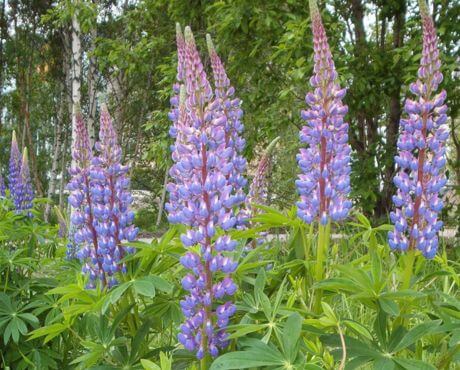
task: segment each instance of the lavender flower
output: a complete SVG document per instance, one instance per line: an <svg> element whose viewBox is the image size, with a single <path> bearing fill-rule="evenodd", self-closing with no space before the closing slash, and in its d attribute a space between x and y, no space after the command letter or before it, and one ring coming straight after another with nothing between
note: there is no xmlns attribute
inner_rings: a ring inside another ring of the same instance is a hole
<svg viewBox="0 0 460 370"><path fill-rule="evenodd" d="M89 275L90 280L88 284L88 288L94 288L97 280L99 280L103 286L107 286L107 277L102 265L103 256L100 251L97 231L95 227L94 207L91 194L92 182L90 176L90 168L93 156L89 140L87 128L80 113L78 113L76 118L75 137L75 143L72 151L73 165L70 170L71 178L67 188L71 193L68 200L72 208L71 220L71 234L69 238L69 255L74 255L74 249L78 249L77 256L83 263L82 272Z"/></svg>
<svg viewBox="0 0 460 370"><path fill-rule="evenodd" d="M21 208L20 191L21 193L21 178L20 174L21 170L21 154L19 150L17 141L15 131L13 131L11 145L10 153L9 168L8 183L11 197L14 203L15 209L20 210Z"/></svg>
<svg viewBox="0 0 460 370"><path fill-rule="evenodd" d="M268 194L268 178L272 164L272 151L278 141L279 141L280 137L277 137L271 142L263 154L260 160L255 174L250 186L246 204L247 207L250 211L250 217L255 217L255 212L251 204L260 204L262 205L266 203Z"/></svg>
<svg viewBox="0 0 460 370"><path fill-rule="evenodd" d="M27 148L24 148L23 153L21 164L20 175L20 184L18 187L17 198L16 200L18 205L16 207L17 211L26 211L31 210L33 206L34 192L32 186L29 167L28 162ZM30 217L33 215L29 212L26 213Z"/></svg>
<svg viewBox="0 0 460 370"><path fill-rule="evenodd" d="M125 241L133 241L136 237L138 229L132 225L134 218L134 214L130 209L132 197L128 189L130 181L127 175L129 167L121 164L122 152L107 108L104 104L101 111L99 141L95 146L100 156L92 158L92 165L90 173L91 181L91 198L93 203L94 225L97 232L99 252L102 257L102 267L106 275L110 277L108 283L109 287L114 285L118 282L114 276L117 272L126 272L126 266L121 261L127 253L132 253L132 248L123 247L121 243Z"/></svg>
<svg viewBox="0 0 460 370"><path fill-rule="evenodd" d="M397 188L397 194L392 198L396 209L390 216L395 227L394 231L389 233L388 239L391 248L404 251L416 248L421 251L426 258L434 258L438 245L438 239L437 234L442 227L442 221L438 220L438 215L444 205L439 195L447 180L445 175L446 153L445 145L449 134L448 128L445 124L447 120L447 107L444 103L447 93L443 90L436 95L436 91L443 78L440 68L440 61L435 27L424 0L420 0L420 4L423 32L423 47L421 63L418 73L418 80L410 85L410 91L416 96L416 100L407 99L405 103L405 111L408 116L400 121L401 130L398 142L398 155L394 158L400 170L393 180Z"/></svg>
<svg viewBox="0 0 460 370"><path fill-rule="evenodd" d="M343 219L348 215L352 203L347 199L350 189L350 147L348 143L348 124L344 122L344 117L347 112L347 106L341 102L347 90L341 89L337 81L337 74L328 44L325 30L315 0L310 0L314 50L314 75L310 78L310 83L314 90L306 95L306 103L311 107L307 110L302 111L301 116L306 122L300 133L300 141L308 146L300 149L297 160L302 173L296 183L301 200L297 203L299 217L309 224L318 218L323 225L327 223L329 219L336 221Z"/></svg>
<svg viewBox="0 0 460 370"><path fill-rule="evenodd" d="M240 99L234 98L235 90L231 85L226 73L222 62L216 51L212 41L211 37L208 33L206 36L213 74L215 87L214 92L215 96L213 109L216 109L221 117L219 123L222 124L225 132L225 143L227 148L232 148L233 151L231 160L233 164L233 168L227 177L240 203L244 203L246 198L244 188L247 184L247 180L243 175L246 169L247 164L246 160L242 155L245 145L245 139L241 137L244 127L241 121L243 114ZM241 225L244 221L244 217L243 213L239 213L237 217L237 223Z"/></svg>
<svg viewBox="0 0 460 370"><path fill-rule="evenodd" d="M213 99L213 92L206 75L191 31L188 26L185 30L185 85L181 85L178 112L172 118L176 129L171 131L175 144L171 147L174 164L171 168L170 173L173 182L168 184L169 200L166 206L170 222L183 224L189 227L187 232L181 236L182 243L190 250L180 259L183 266L192 271L182 281L183 288L190 293L181 303L182 310L187 319L181 328L178 338L187 350L195 351L199 360L208 354L214 357L218 355L219 348L224 348L228 342L225 330L230 318L235 311L235 306L229 301L216 305L216 300L221 301L234 294L237 288L230 275L238 266L226 253L234 250L236 243L225 234L218 236L218 229L225 231L235 226L237 221L233 208L241 202L241 196L235 192L231 179L235 166L234 148L227 145L225 123L227 118L220 106L220 101ZM218 272L224 276L220 281L216 276Z"/></svg>
<svg viewBox="0 0 460 370"><path fill-rule="evenodd" d="M0 174L0 196L5 197L6 195L6 186L4 180L4 179L1 173Z"/></svg>

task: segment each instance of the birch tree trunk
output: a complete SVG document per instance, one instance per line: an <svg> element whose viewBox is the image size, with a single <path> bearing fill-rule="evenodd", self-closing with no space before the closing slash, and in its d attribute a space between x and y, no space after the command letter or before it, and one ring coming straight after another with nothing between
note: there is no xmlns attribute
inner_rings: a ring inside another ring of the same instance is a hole
<svg viewBox="0 0 460 370"><path fill-rule="evenodd" d="M90 33L91 41L90 39L89 55L89 66L87 79L88 87L88 116L87 123L88 131L90 142L92 148L96 140L95 134L96 111L97 109L97 95L96 97L97 89L97 59L94 54L95 46L95 42L97 35L97 29L95 24Z"/></svg>
<svg viewBox="0 0 460 370"><path fill-rule="evenodd" d="M159 205L158 215L157 217L156 224L157 228L160 225L162 217L166 196L167 187L169 176L169 168L167 165L165 172L164 182L160 200Z"/></svg>
<svg viewBox="0 0 460 370"><path fill-rule="evenodd" d="M80 109L81 95L81 51L80 28L77 11L75 11L72 17L71 47L72 55L72 79L71 83L72 111L72 133L71 135L72 139L71 148L73 148L75 144L75 137L76 117L77 113Z"/></svg>
<svg viewBox="0 0 460 370"><path fill-rule="evenodd" d="M53 151L53 158L48 190L47 196L50 201L53 196L56 189L56 183L58 171L59 160L61 151L62 141L62 128L64 124L65 114L65 107L64 103L66 102L65 89L64 83L62 83L61 91L60 95L58 113L54 133L55 133ZM50 202L46 204L44 215L45 222L48 222L51 209L51 204Z"/></svg>

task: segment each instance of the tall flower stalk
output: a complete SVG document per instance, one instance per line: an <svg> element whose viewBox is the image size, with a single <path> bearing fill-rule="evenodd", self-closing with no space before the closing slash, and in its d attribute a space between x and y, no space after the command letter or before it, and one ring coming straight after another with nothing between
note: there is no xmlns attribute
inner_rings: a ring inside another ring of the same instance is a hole
<svg viewBox="0 0 460 370"><path fill-rule="evenodd" d="M181 85L178 109L171 116L174 128L170 131L176 143L172 146L172 158L174 163L170 171L172 182L168 184L169 200L166 206L170 222L187 225L187 232L180 237L188 251L181 259L182 265L191 271L182 281L183 288L190 293L180 304L186 318L178 338L185 348L196 353L203 369L208 369L209 356L216 357L220 348L224 348L228 343L226 327L236 308L227 298L235 293L237 288L231 277L231 273L236 269L237 265L226 252L232 252L237 244L224 232L235 226L237 219L233 210L241 201L241 196L235 189L232 175L234 170L239 164L235 148L229 144L226 128L229 118L221 105L223 100L215 98L202 63L190 27L185 27L185 83Z"/></svg>
<svg viewBox="0 0 460 370"><path fill-rule="evenodd" d="M132 248L122 246L122 242L133 241L136 237L138 230L133 224L134 214L130 209L132 198L129 188L130 179L127 175L129 167L121 163L122 153L112 121L106 106L104 105L101 110L99 141L95 146L100 156L93 157L90 175L92 182L91 192L95 219L94 225L98 235L99 252L102 256L102 266L105 272L110 278L108 282L109 287L118 283L114 275L118 272L126 272L126 265L121 261L127 253L132 253Z"/></svg>
<svg viewBox="0 0 460 370"><path fill-rule="evenodd" d="M16 210L21 210L21 201L20 196L22 184L20 175L21 169L21 154L18 145L15 131L13 131L11 144L9 165L8 184L10 192L10 195L13 201Z"/></svg>
<svg viewBox="0 0 460 370"><path fill-rule="evenodd" d="M210 58L214 81L214 108L219 112L220 120L225 132L225 146L232 149L232 156L231 161L233 164L233 168L227 176L229 182L233 187L233 192L237 197L236 201L239 203L244 203L246 199L246 195L244 189L247 184L247 181L243 174L246 170L247 163L242 154L245 146L245 139L241 137L244 127L241 120L243 113L241 106L241 99L234 97L235 91L227 75L223 64L215 49L211 36L207 33L206 37L208 50ZM243 225L245 216L242 211L237 216L237 225Z"/></svg>
<svg viewBox="0 0 460 370"><path fill-rule="evenodd" d="M98 234L95 227L96 223L92 198L92 181L90 175L91 164L93 159L93 155L89 140L87 128L80 113L76 115L75 138L75 142L72 151L73 165L69 170L71 179L66 188L71 192L68 200L73 210L71 218L71 232L70 239L72 239L71 248L77 248L77 256L83 263L82 272L89 275L89 279L88 288L94 288L99 280L103 288L107 285L107 276L102 264L103 258L99 246Z"/></svg>
<svg viewBox="0 0 460 370"><path fill-rule="evenodd" d="M438 88L443 79L440 69L441 65L434 23L424 0L419 0L423 32L423 46L421 62L418 72L418 80L410 85L410 91L415 95L415 99L406 99L404 110L407 116L400 121L401 130L398 142L398 155L394 158L400 170L394 178L394 182L397 188L397 192L393 199L395 211L391 213L391 221L395 226L394 231L389 233L388 238L391 249L408 252L406 264L406 271L403 285L409 288L415 250L419 250L427 258L434 258L438 247L438 233L444 224L437 218L443 206L440 193L447 181L444 168L446 163L446 141L450 132L446 124L447 118L447 107L444 103L446 96L445 90L437 93Z"/></svg>
<svg viewBox="0 0 460 370"><path fill-rule="evenodd" d="M22 211L26 211L28 216L31 217L30 208L31 210L33 206L34 192L33 190L28 161L28 157L27 148L24 148L21 162L20 177L20 183L19 190L17 194L19 207L17 210Z"/></svg>
<svg viewBox="0 0 460 370"><path fill-rule="evenodd" d="M297 158L301 173L296 183L297 188L300 195L300 200L297 204L299 217L309 224L315 221L319 222L317 253L317 262L315 270L316 279L320 281L323 277L323 267L330 234L330 222L342 220L347 216L351 206L348 196L350 189L350 147L348 143L348 124L344 121L344 117L347 112L347 106L341 102L347 90L340 88L337 79L338 75L335 69L326 34L317 5L315 0L310 0L310 12L312 24L314 55L314 74L310 79L310 83L314 90L306 95L306 102L310 107L301 113L302 118L306 123L300 133L300 140L307 147L301 148ZM315 307L320 308L321 295L318 291Z"/></svg>

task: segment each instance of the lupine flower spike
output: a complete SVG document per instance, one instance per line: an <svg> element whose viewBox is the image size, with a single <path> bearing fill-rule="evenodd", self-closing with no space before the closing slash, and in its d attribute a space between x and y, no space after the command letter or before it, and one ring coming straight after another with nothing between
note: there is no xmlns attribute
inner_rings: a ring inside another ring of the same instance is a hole
<svg viewBox="0 0 460 370"><path fill-rule="evenodd" d="M102 267L106 275L110 277L108 283L109 287L118 283L114 275L118 272L126 272L126 265L120 261L127 253L132 253L132 248L122 246L121 243L127 241L133 241L136 237L138 229L132 225L134 218L134 214L130 209L132 197L128 189L130 181L127 175L129 167L121 164L122 152L107 108L104 104L101 110L99 141L95 146L100 156L93 157L90 175L92 186L92 197L95 226L98 236L98 242L99 252L102 257Z"/></svg>
<svg viewBox="0 0 460 370"><path fill-rule="evenodd" d="M301 199L297 204L299 217L309 224L318 219L324 226L329 220L338 221L346 217L351 207L351 203L348 199L350 188L350 147L348 143L348 124L343 120L348 108L342 102L347 89L341 89L337 80L337 74L328 44L327 37L318 8L314 0L310 0L310 7L312 23L314 54L314 75L310 78L310 83L314 90L306 95L306 102L310 108L301 112L301 118L307 122L300 132L300 141L307 146L301 149L297 159L301 172L296 184Z"/></svg>
<svg viewBox="0 0 460 370"><path fill-rule="evenodd" d="M21 167L21 154L19 150L17 141L15 131L13 131L11 144L9 165L8 186L9 186L10 194L14 204L16 210L21 210L21 202L19 198L19 194L21 191L21 179L20 175Z"/></svg>
<svg viewBox="0 0 460 370"><path fill-rule="evenodd" d="M247 208L249 209L251 214L250 217L254 217L256 213L252 205L257 204L263 205L266 203L268 194L268 178L272 164L272 152L280 138L281 137L277 137L271 142L265 151L260 160L255 174L250 186L246 204Z"/></svg>
<svg viewBox="0 0 460 370"><path fill-rule="evenodd" d="M225 143L227 148L233 149L232 157L233 169L227 176L235 194L237 195L239 203L244 203L246 198L244 188L247 184L247 180L243 175L246 169L246 160L242 155L245 145L245 139L241 137L244 127L241 121L243 114L241 107L241 100L234 97L235 91L228 78L222 62L216 51L210 35L206 35L208 50L210 57L214 80L215 89L214 90L215 97L213 109L219 110L220 119L219 123L223 125L225 132ZM239 213L237 222L241 226L244 222L244 213Z"/></svg>
<svg viewBox="0 0 460 370"><path fill-rule="evenodd" d="M100 251L98 241L98 234L95 227L96 219L95 221L92 198L92 185L90 175L90 168L93 157L92 151L89 140L87 128L80 113L78 112L76 122L76 131L74 147L72 149L73 166L70 170L71 179L67 187L71 193L68 199L73 211L71 217L71 234L69 238L73 241L69 244L69 255L73 254L73 248L77 249L77 257L83 262L82 272L89 275L89 279L88 288L94 288L98 280L104 288L107 284L107 277L104 269L102 263L103 256Z"/></svg>
<svg viewBox="0 0 460 370"><path fill-rule="evenodd" d="M28 161L27 148L24 148L23 153L21 164L20 177L20 187L17 193L19 208L16 210L26 211L31 210L33 206L34 192L32 186ZM26 214L30 217L33 215L29 212Z"/></svg>
<svg viewBox="0 0 460 370"><path fill-rule="evenodd" d="M429 13L425 0L419 0L423 32L423 46L421 64L418 73L418 80L410 85L410 91L415 95L416 100L407 99L404 108L407 116L400 121L401 130L398 142L398 155L394 158L400 170L393 180L398 190L392 201L397 209L391 213L391 220L395 227L394 231L389 233L389 244L392 249L404 251L414 249L420 250L426 258L434 258L438 245L438 233L442 227L442 221L438 220L438 215L443 206L440 193L447 181L444 168L446 163L446 141L450 132L446 124L447 118L447 107L444 103L446 96L446 91L436 92L443 78L440 68L441 64L437 44L437 38L433 20Z"/></svg>
<svg viewBox="0 0 460 370"><path fill-rule="evenodd" d="M171 132L176 144L171 147L174 164L171 168L170 173L173 182L168 184L169 200L166 206L170 223L184 223L188 228L187 232L181 236L182 243L190 250L180 259L183 266L192 271L182 281L183 288L190 293L180 304L186 319L177 338L190 351L194 351L199 359L203 359L206 355L217 356L220 348L225 347L228 342L225 330L230 318L235 311L235 306L224 298L234 294L237 288L230 275L237 267L230 257L225 254L234 250L236 243L226 235L216 236L218 228L225 231L235 226L236 220L233 209L240 201L242 197L235 193L230 179L235 166L234 159L234 148L227 146L225 126L225 118L219 102L213 101L213 93L203 66L190 27L185 27L185 83L180 90L179 108L173 120L177 128ZM217 274L224 277L218 280Z"/></svg>
<svg viewBox="0 0 460 370"><path fill-rule="evenodd" d="M0 196L5 197L6 195L6 187L3 176L2 176L0 172Z"/></svg>

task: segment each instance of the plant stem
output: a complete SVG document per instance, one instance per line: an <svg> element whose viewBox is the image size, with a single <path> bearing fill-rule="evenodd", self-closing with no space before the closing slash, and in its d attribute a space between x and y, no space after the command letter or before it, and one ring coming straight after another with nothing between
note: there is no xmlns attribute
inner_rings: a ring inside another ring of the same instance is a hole
<svg viewBox="0 0 460 370"><path fill-rule="evenodd" d="M323 225L319 222L318 229L318 240L316 253L316 257L315 278L316 282L320 282L324 277L324 265L327 255L329 245L330 233L330 221L327 225ZM317 314L321 313L322 290L317 288L315 295L315 299L314 310Z"/></svg>
<svg viewBox="0 0 460 370"><path fill-rule="evenodd" d="M208 370L210 366L210 358L209 354L207 354L201 359L200 364L200 370Z"/></svg>
<svg viewBox="0 0 460 370"><path fill-rule="evenodd" d="M411 284L411 279L412 277L415 258L415 249L411 249L406 253L405 264L402 280L402 289L409 289Z"/></svg>

